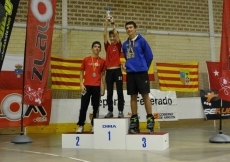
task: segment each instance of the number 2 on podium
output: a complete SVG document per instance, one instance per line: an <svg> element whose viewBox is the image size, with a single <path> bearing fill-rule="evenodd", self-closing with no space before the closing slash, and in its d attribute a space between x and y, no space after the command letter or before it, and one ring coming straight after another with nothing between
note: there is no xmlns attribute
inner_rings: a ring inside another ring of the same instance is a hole
<svg viewBox="0 0 230 162"><path fill-rule="evenodd" d="M79 146L80 137L78 135L76 138L76 146Z"/></svg>

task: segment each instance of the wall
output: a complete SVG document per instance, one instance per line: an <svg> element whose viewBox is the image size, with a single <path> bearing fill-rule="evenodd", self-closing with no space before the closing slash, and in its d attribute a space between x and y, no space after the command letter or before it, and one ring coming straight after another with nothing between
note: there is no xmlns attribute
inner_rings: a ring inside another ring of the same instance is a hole
<svg viewBox="0 0 230 162"><path fill-rule="evenodd" d="M138 25L138 31L146 38L154 52L154 63L159 62L172 62L199 61L199 89L208 89L208 80L206 70L206 65L205 61L213 58L218 61L219 59L220 43L222 8L222 0L182 0L178 1L172 0L109 0L100 0L96 1L90 0L57 0L57 4L54 35L53 36L52 53L64 57L85 57L91 53L91 43L95 40L103 41L102 33L105 14L105 7L109 6L113 7L111 13L114 17L120 34L121 40L124 41L127 37L124 28L125 21L134 20ZM20 0L19 7L14 26L7 51L7 53L14 54L23 54L24 52L26 25L28 5L28 0ZM53 99L70 99L79 98L79 92L73 91L53 90ZM177 93L177 97L199 97L199 92L193 93ZM155 74L156 81L151 83L151 88L159 89L156 67ZM51 88L51 78L49 77L48 87ZM105 53L103 49L100 56L105 57ZM66 18L68 19L64 27L63 22ZM211 1L212 7L208 6ZM212 44L212 40L215 42Z"/></svg>

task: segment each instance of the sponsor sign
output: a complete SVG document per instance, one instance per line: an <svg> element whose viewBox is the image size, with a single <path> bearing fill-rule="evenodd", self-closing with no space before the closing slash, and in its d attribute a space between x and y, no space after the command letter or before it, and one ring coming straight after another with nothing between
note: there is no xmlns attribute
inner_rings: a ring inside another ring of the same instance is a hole
<svg viewBox="0 0 230 162"><path fill-rule="evenodd" d="M222 109L221 106L221 99L218 98L218 91L206 90L201 90L200 92L201 100L204 111L205 118L208 120L213 120L220 119L220 115L222 119L230 119L230 102L222 100Z"/></svg>
<svg viewBox="0 0 230 162"><path fill-rule="evenodd" d="M149 94L152 106L153 114L157 122L158 121L173 121L178 120L177 101L176 92L174 91L162 91L155 89L151 89ZM144 102L141 96L142 95L138 95L137 103L138 105L138 113L139 121L141 122L145 122L146 120L146 113L144 105ZM100 102L99 117L103 117L107 114L108 110L106 95L107 97L107 91L106 91L104 96L102 96ZM124 116L126 117L130 117L132 116L130 104L130 97L131 96L127 95L127 90L124 90L124 98L125 102L124 109ZM117 117L118 111L118 102L116 90L114 90L113 94L113 104L114 112L113 110L114 117ZM92 115L92 108L88 108L87 122L91 123L90 122L90 118Z"/></svg>
<svg viewBox="0 0 230 162"><path fill-rule="evenodd" d="M24 116L23 120L24 126L46 125L48 125L49 124L51 112L52 96L51 90L46 90L45 97L45 101L43 106L26 105L21 103L22 101L22 91L20 90L1 90L0 93L0 127L16 126L20 126L21 124L21 119L22 109L23 111L23 116Z"/></svg>

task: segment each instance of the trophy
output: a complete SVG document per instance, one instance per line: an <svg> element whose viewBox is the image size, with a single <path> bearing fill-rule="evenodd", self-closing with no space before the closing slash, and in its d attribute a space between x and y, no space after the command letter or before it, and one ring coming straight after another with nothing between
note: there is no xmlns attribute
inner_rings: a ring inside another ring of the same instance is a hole
<svg viewBox="0 0 230 162"><path fill-rule="evenodd" d="M111 17L110 11L111 13L111 7L106 7L106 13L108 21L110 21Z"/></svg>

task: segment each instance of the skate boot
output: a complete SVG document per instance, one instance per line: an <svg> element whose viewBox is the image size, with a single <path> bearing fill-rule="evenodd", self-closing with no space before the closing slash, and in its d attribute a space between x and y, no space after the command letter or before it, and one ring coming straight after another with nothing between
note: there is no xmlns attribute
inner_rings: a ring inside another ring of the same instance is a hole
<svg viewBox="0 0 230 162"><path fill-rule="evenodd" d="M130 120L129 133L132 134L139 133L140 132L139 127L139 121L138 116L134 117L131 117Z"/></svg>
<svg viewBox="0 0 230 162"><path fill-rule="evenodd" d="M147 119L147 127L148 131L150 134L154 132L154 117L152 116L148 117L146 117Z"/></svg>

